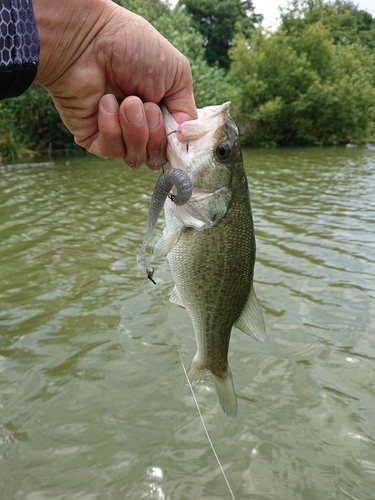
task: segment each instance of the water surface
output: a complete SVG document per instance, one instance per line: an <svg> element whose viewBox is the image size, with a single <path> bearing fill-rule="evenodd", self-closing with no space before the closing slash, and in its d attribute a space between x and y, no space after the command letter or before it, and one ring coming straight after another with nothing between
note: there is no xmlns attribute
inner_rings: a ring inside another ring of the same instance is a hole
<svg viewBox="0 0 375 500"><path fill-rule="evenodd" d="M4 500L71 500L118 499L211 500L231 498L203 431L194 403L185 382L177 348L188 366L196 350L192 326L186 312L174 305L166 306L158 288L138 272L135 259L144 235L149 200L158 175L144 168L134 173L120 161L89 159L56 159L54 166L0 169L0 498ZM375 253L375 152L362 149L320 148L265 151L244 151L257 235L256 291L264 311L268 337L262 344L233 329L229 359L239 400L239 414L236 421L227 420L220 407L213 386L197 387L197 396L206 424L237 499L272 500L375 499L375 318L374 297ZM165 298L173 287L166 260L155 262L155 278ZM159 222L153 240L155 244L164 226Z"/></svg>

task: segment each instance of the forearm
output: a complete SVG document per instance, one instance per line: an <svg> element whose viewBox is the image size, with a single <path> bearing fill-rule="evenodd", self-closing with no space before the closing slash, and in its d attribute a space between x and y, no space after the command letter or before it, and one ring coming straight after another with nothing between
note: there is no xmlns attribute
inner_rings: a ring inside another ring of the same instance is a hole
<svg viewBox="0 0 375 500"><path fill-rule="evenodd" d="M1 0L0 9L0 99L17 96L24 92L31 84L36 74L39 61L39 56L40 50L39 39L31 2L26 0Z"/></svg>

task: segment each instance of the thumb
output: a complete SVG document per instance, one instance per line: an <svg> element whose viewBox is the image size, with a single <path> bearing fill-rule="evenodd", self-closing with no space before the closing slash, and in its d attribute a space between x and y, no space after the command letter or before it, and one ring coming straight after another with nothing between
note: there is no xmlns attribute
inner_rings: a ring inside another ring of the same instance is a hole
<svg viewBox="0 0 375 500"><path fill-rule="evenodd" d="M193 91L192 78L189 65L189 71L185 80L184 86L171 93L166 92L163 98L163 102L177 123L181 124L186 121L198 118Z"/></svg>
<svg viewBox="0 0 375 500"><path fill-rule="evenodd" d="M181 98L174 98L172 99L164 98L164 103L175 120L179 125L189 120L193 120L197 118L197 111L194 98L192 90L191 93Z"/></svg>

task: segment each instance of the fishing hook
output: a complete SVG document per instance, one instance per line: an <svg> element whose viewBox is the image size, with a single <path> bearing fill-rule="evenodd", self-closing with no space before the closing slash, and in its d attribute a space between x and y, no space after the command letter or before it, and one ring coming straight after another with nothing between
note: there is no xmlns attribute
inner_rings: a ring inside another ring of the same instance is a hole
<svg viewBox="0 0 375 500"><path fill-rule="evenodd" d="M164 166L163 158L162 153L162 147L164 142L171 134L176 133L177 133L177 130L173 130L165 135L162 139L159 145L159 154L161 166L163 173L165 173Z"/></svg>

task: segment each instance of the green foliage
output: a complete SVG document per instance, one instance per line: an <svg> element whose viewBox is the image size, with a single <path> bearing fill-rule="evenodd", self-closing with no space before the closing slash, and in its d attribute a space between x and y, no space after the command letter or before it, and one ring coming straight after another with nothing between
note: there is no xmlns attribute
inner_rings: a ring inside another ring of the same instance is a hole
<svg viewBox="0 0 375 500"><path fill-rule="evenodd" d="M331 144L358 141L375 140L375 56L359 35L359 19L367 19L366 16L354 16L356 23L348 22L348 32L355 41L350 43L340 43L338 33L342 31L349 7L347 2L343 2L341 11L338 0L334 6L312 1L303 3L305 11L298 10L298 2L293 3L289 11L283 14L283 23L275 33L268 34L259 29L249 41L242 35L237 35L230 53L232 61L229 77L236 89L233 110L235 116L245 134L245 141L257 145L314 144ZM327 21L332 9L343 13L339 19L332 15L332 28ZM355 7L350 3L350 8L355 12Z"/></svg>
<svg viewBox="0 0 375 500"><path fill-rule="evenodd" d="M112 0L116 3L127 9L132 11L148 20L153 25L160 17L166 14L170 11L170 7L168 1L154 0Z"/></svg>
<svg viewBox="0 0 375 500"><path fill-rule="evenodd" d="M374 132L375 102L374 74L369 74L365 66L373 64L373 57L365 54L363 48L357 44L335 47L330 77L324 81L317 79L295 104L295 111L298 128L298 138L305 142L323 143L324 144L366 140ZM299 123L302 119L304 119L304 123Z"/></svg>
<svg viewBox="0 0 375 500"><path fill-rule="evenodd" d="M154 21L153 26L170 41L170 43L183 53L192 63L197 59L204 58L205 52L203 44L203 40L199 32L193 27L191 18L185 10L177 8L167 12Z"/></svg>
<svg viewBox="0 0 375 500"><path fill-rule="evenodd" d="M192 68L195 100L198 108L210 105L216 105L232 99L233 89L229 82L226 74L224 70L216 66L209 66L206 60L202 58L199 58L192 63Z"/></svg>
<svg viewBox="0 0 375 500"><path fill-rule="evenodd" d="M31 155L35 152L50 149L65 149L73 146L74 142L72 136L63 124L48 94L43 88L36 86L31 86L24 94L16 98L0 101L0 157L10 158L13 161L21 156Z"/></svg>
<svg viewBox="0 0 375 500"><path fill-rule="evenodd" d="M293 0L286 9L284 9L281 16L282 22L282 28L290 35L299 36L308 25L313 25L319 21L329 29L334 44L349 45L353 43L358 43L366 46L370 49L375 49L375 21L369 13L358 9L353 2L346 0L333 0L325 2L324 0Z"/></svg>
<svg viewBox="0 0 375 500"><path fill-rule="evenodd" d="M262 21L262 16L254 14L254 8L251 0L180 0L179 5L183 5L192 16L194 26L202 34L204 42L206 59L209 65L217 64L223 68L228 69L230 64L228 53L230 47L236 30L236 25L241 27L242 31L249 35L253 29L255 23Z"/></svg>

